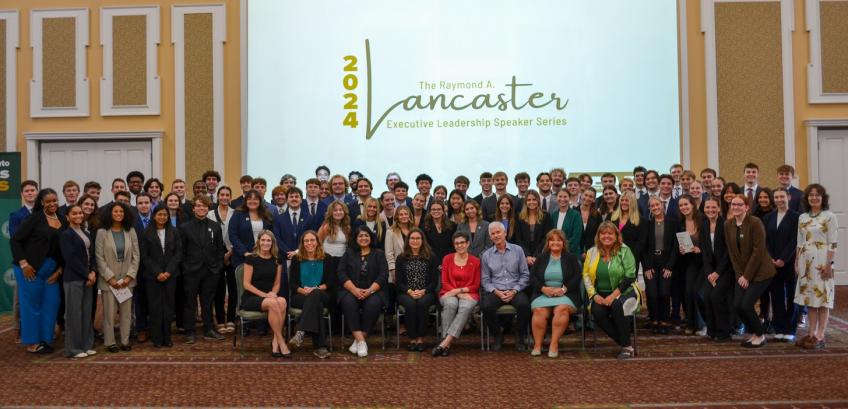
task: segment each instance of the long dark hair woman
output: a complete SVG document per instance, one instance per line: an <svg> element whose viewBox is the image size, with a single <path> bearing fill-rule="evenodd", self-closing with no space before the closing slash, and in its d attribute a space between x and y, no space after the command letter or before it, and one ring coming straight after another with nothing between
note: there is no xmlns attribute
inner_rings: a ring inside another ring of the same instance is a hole
<svg viewBox="0 0 848 409"><path fill-rule="evenodd" d="M154 209L151 222L143 233L140 241L141 261L141 275L145 282L145 291L149 308L151 336L154 347L169 347L173 345L171 338L171 322L175 309L175 299L176 285L182 251L178 230L171 225L169 209L161 204Z"/></svg>
<svg viewBox="0 0 848 409"><path fill-rule="evenodd" d="M692 197L686 193L678 198L680 221L677 229L678 233L687 233L693 246L689 248L685 246L678 240L677 244L679 255L675 272L672 283L674 291L678 294L682 294L684 310L686 314L686 324L685 335L692 335L703 329L704 304L700 297L701 288L704 280L702 268L703 258L701 254L701 245L699 232L702 227L702 217ZM675 305L672 306L673 317L676 312ZM700 335L706 335L705 329Z"/></svg>
<svg viewBox="0 0 848 409"><path fill-rule="evenodd" d="M290 269L290 279L292 291L291 300L292 307L301 309L302 313L297 324L297 331L288 344L296 347L300 347L306 334L312 335L313 354L317 357L323 359L329 358L330 354L327 348L326 338L322 321L323 309L329 304L332 287L334 282L335 266L332 262L332 257L325 253L316 232L309 230L302 234L300 241L297 255L292 259Z"/></svg>
<svg viewBox="0 0 848 409"><path fill-rule="evenodd" d="M407 334L410 340L408 350L412 352L424 352L423 336L427 326L429 309L436 302L436 291L439 278L439 263L432 253L423 231L414 227L410 232L402 254L396 259L397 301L405 310ZM435 202L431 204L431 209L438 206L446 207L442 202Z"/></svg>
<svg viewBox="0 0 848 409"><path fill-rule="evenodd" d="M721 192L722 203L721 207L722 213L726 218L730 218L729 213L730 208L730 204L733 198L737 195L742 193L742 189L739 185L734 182L730 182L725 185Z"/></svg>
<svg viewBox="0 0 848 409"><path fill-rule="evenodd" d="M94 339L91 317L93 306L92 294L94 290L93 286L96 281L96 263L93 250L94 238L88 230L83 229L82 225L85 219L85 215L79 205L72 204L67 209L68 228L61 234L60 245L64 262L63 285L65 296L65 357L84 358L97 352L93 349Z"/></svg>
<svg viewBox="0 0 848 409"><path fill-rule="evenodd" d="M60 233L64 226L57 213L58 207L58 196L54 190L47 188L41 190L36 199L31 216L27 217L11 239L11 247L20 308L21 332L21 342L28 345L27 351L34 353L51 353L53 349L54 331L60 300L60 291L58 282L63 270L63 262L60 246Z"/></svg>

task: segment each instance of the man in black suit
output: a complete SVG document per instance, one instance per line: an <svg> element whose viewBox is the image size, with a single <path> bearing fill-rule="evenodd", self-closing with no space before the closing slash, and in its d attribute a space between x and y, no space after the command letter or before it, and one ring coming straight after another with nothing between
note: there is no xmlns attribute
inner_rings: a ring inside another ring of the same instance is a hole
<svg viewBox="0 0 848 409"><path fill-rule="evenodd" d="M204 339L223 340L223 336L215 330L212 315L213 303L218 280L218 274L222 274L223 258L226 251L222 237L222 232L220 224L207 218L211 202L205 194L199 194L192 201L194 218L179 226L182 251L182 264L183 287L185 296L184 307L184 328L186 332L186 343L192 344L196 341L194 332L196 316L198 294L200 298L204 331Z"/></svg>
<svg viewBox="0 0 848 409"><path fill-rule="evenodd" d="M473 198L476 201L482 206L483 200L495 194L492 192L493 178L492 173L488 172L484 172L480 174L479 183L481 187L481 194L479 194Z"/></svg>
<svg viewBox="0 0 848 409"><path fill-rule="evenodd" d="M748 197L751 211L756 208L757 198L761 188L758 181L759 173L759 168L757 164L750 162L744 166L744 178L745 182L743 186L743 194Z"/></svg>
<svg viewBox="0 0 848 409"><path fill-rule="evenodd" d="M492 195L484 199L481 205L484 217L484 219L490 222L494 219L497 209L497 203L501 196L505 195L509 195L512 199L514 207L514 211L516 215L520 212L522 205L522 201L517 197L507 192L506 189L508 182L508 178L506 173L502 171L498 171L493 176L493 182L495 189L495 193Z"/></svg>
<svg viewBox="0 0 848 409"><path fill-rule="evenodd" d="M777 168L777 177L780 188L786 189L790 197L789 200L788 208L796 212L801 212L801 203L803 192L791 184L795 174L795 169L790 165L784 164Z"/></svg>
<svg viewBox="0 0 848 409"><path fill-rule="evenodd" d="M370 180L364 177L360 177L355 183L356 189L355 188L356 197L348 204L349 216L352 223L364 211L365 201L371 197L373 186Z"/></svg>

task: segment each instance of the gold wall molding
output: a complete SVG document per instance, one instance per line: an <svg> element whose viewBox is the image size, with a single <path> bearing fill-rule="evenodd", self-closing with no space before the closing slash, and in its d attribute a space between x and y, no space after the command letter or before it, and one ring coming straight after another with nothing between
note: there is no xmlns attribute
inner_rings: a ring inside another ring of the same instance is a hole
<svg viewBox="0 0 848 409"><path fill-rule="evenodd" d="M89 117L89 84L87 74L86 50L89 44L89 16L87 8L74 8L72 9L35 9L30 12L30 39L32 50L32 77L30 83L30 116L34 118L43 117ZM66 69L72 69L72 73L67 73ZM73 20L69 27L68 18ZM62 81L53 81L58 77Z"/></svg>

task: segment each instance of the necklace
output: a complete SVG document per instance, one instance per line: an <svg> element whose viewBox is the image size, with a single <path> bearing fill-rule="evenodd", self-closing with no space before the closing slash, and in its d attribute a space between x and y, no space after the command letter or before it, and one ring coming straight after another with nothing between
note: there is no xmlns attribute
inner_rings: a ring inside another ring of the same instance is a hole
<svg viewBox="0 0 848 409"><path fill-rule="evenodd" d="M49 219L57 220L59 219L58 215L54 214L52 216L46 213L45 212L45 216Z"/></svg>

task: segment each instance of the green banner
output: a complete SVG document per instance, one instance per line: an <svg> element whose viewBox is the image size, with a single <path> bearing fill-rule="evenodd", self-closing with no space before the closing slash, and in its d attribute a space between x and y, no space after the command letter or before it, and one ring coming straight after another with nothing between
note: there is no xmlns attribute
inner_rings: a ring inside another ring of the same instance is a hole
<svg viewBox="0 0 848 409"><path fill-rule="evenodd" d="M0 314L12 311L13 294L15 283L12 267L12 258L10 246L9 223L10 214L16 211L21 207L20 188L21 179L20 152L0 152L0 226L2 226L2 234L0 234L0 269L3 273L0 282Z"/></svg>

